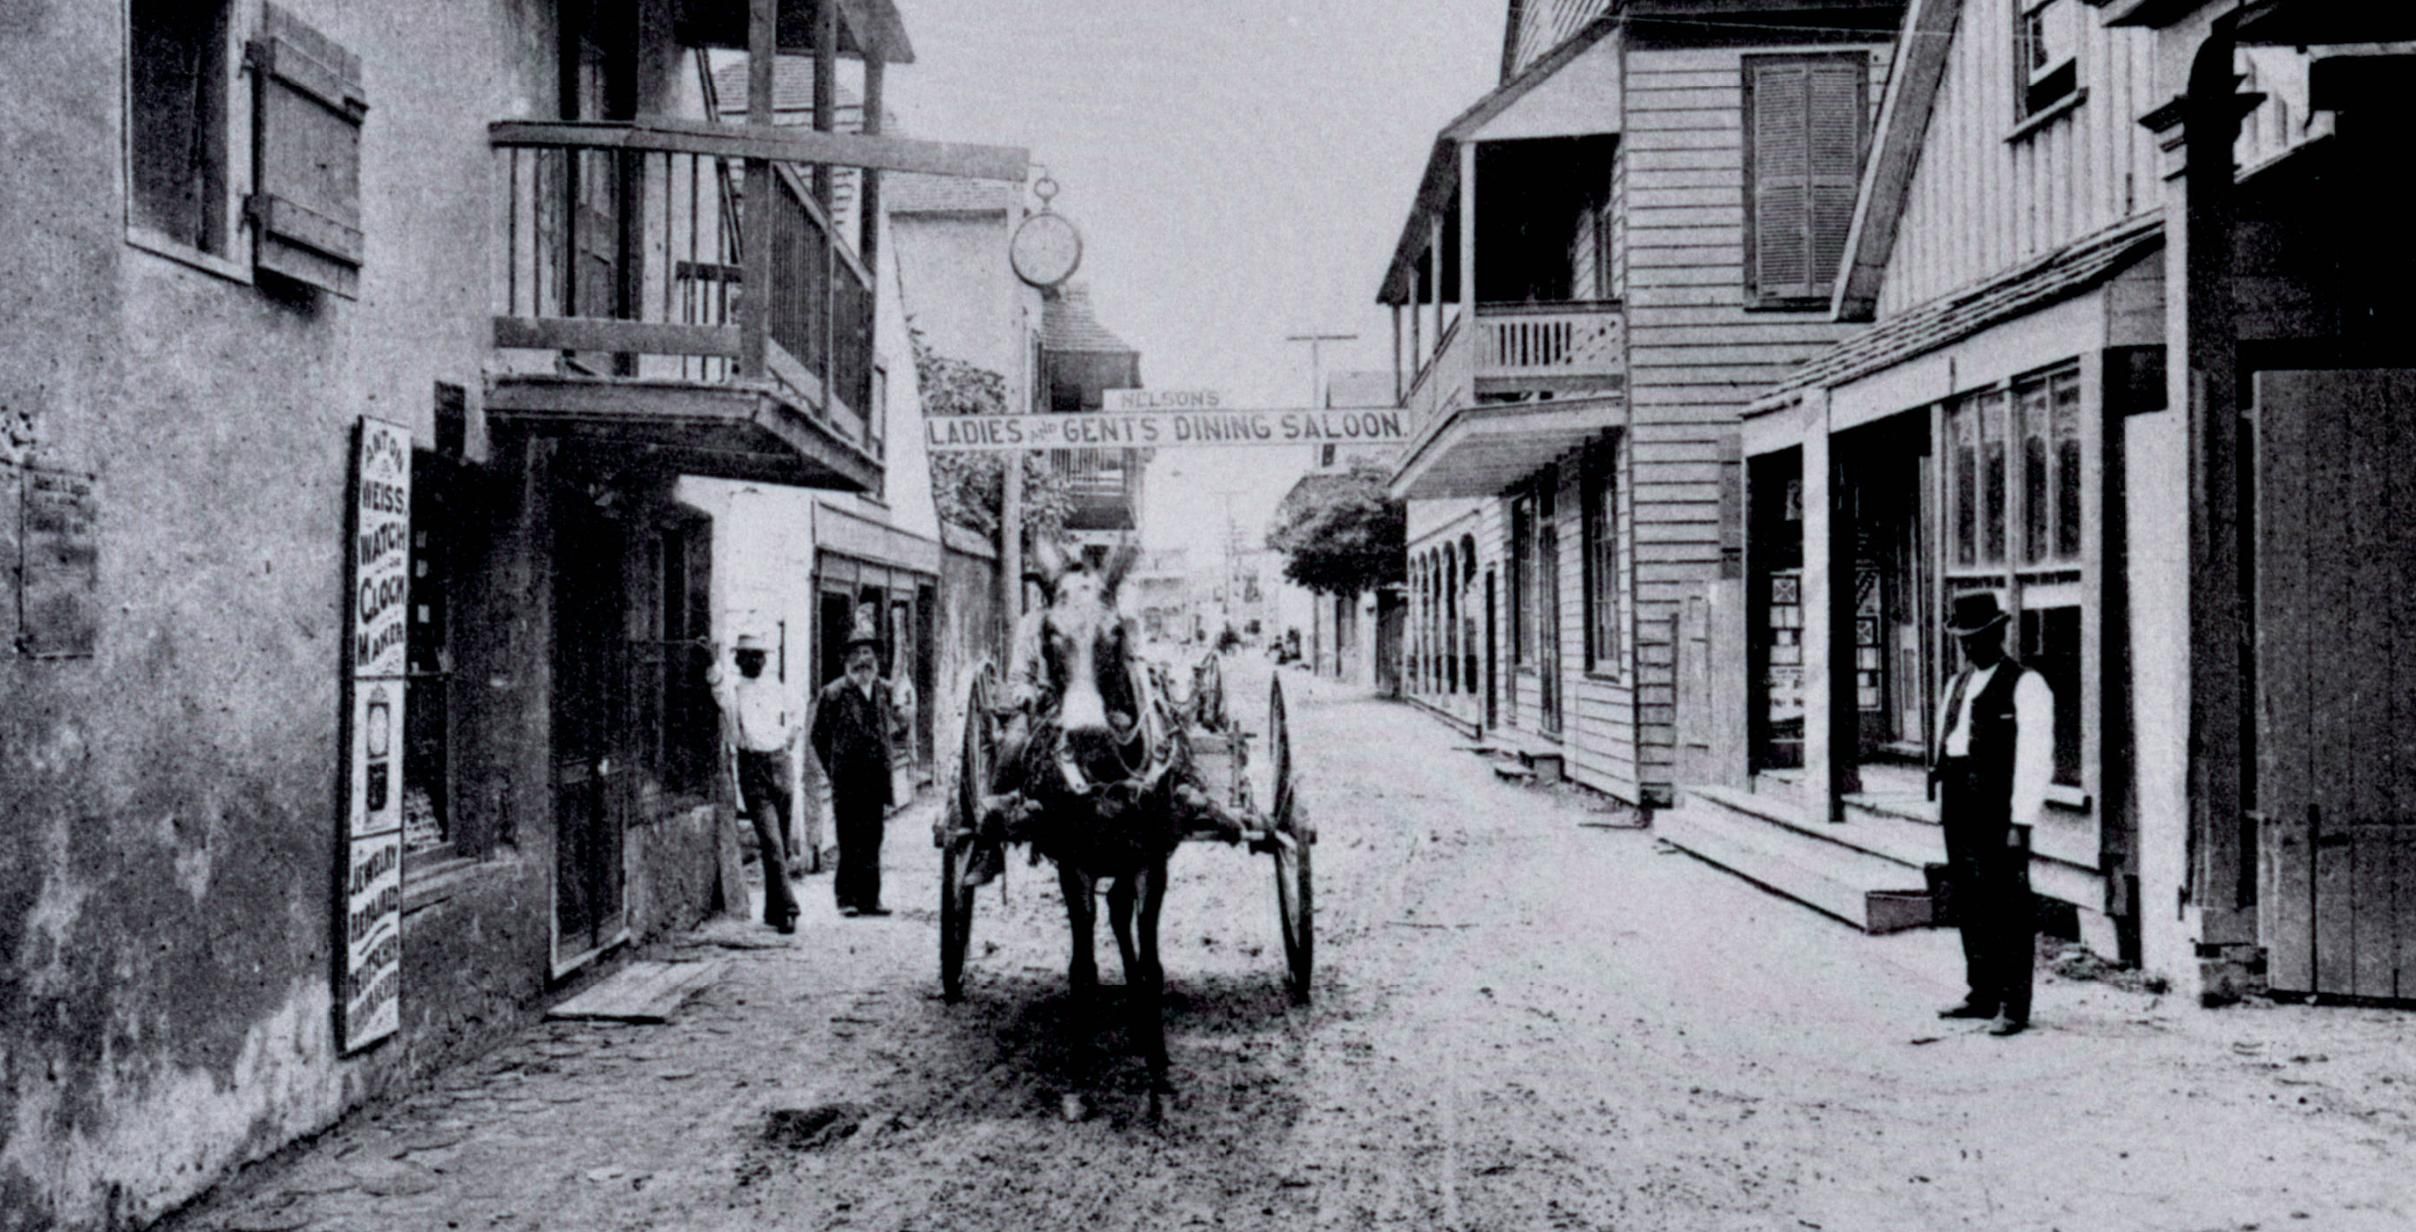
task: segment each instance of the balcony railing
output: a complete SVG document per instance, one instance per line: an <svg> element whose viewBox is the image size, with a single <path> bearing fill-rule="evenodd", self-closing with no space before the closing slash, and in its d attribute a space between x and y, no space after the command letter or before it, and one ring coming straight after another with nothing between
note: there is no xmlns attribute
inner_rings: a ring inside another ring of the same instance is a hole
<svg viewBox="0 0 2416 1232"><path fill-rule="evenodd" d="M1417 372L1404 401L1411 414L1410 434L1414 440L1440 416L1487 395L1547 391L1565 394L1618 385L1625 367L1623 313L1618 301L1583 301L1542 304L1479 304L1473 323L1453 318Z"/></svg>
<svg viewBox="0 0 2416 1232"><path fill-rule="evenodd" d="M1596 378L1620 374L1624 360L1621 310L1616 300L1566 303L1525 305L1480 305L1478 310L1479 340L1476 375L1479 380Z"/></svg>
<svg viewBox="0 0 2416 1232"><path fill-rule="evenodd" d="M873 281L791 165L774 163L770 208L771 276L765 295L750 295L743 276L745 163L733 143L688 130L652 130L641 124L504 122L491 127L491 144L508 188L507 259L493 331L497 348L557 352L570 369L591 375L717 384L739 379L750 313L764 313L764 377L849 442L878 458L884 438L873 388Z"/></svg>
<svg viewBox="0 0 2416 1232"><path fill-rule="evenodd" d="M1053 450L1046 456L1048 469L1063 482L1071 505L1067 522L1071 529L1121 529L1134 527L1142 469L1135 451L1116 449Z"/></svg>

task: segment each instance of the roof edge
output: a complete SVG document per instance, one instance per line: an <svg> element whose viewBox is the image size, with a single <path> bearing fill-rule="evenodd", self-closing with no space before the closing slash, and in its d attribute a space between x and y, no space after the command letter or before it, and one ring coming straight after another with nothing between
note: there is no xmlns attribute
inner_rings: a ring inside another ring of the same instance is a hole
<svg viewBox="0 0 2416 1232"><path fill-rule="evenodd" d="M1879 118L1879 141L1867 160L1832 298L1832 313L1839 321L1870 322L1885 278L1886 267L1926 141L1926 136L1964 0L1909 0Z"/></svg>

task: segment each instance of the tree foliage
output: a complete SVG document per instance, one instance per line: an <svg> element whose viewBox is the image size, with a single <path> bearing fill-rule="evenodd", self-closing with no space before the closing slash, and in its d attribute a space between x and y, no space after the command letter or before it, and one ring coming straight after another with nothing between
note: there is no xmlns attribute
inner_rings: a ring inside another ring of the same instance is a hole
<svg viewBox="0 0 2416 1232"><path fill-rule="evenodd" d="M1404 503L1389 498L1386 473L1380 468L1360 463L1344 474L1317 477L1295 488L1278 509L1266 545L1286 555L1285 576L1294 583L1321 594L1342 595L1368 591L1405 579L1406 512Z"/></svg>
<svg viewBox="0 0 2416 1232"><path fill-rule="evenodd" d="M1062 529L1071 501L1062 478L1050 472L1040 453L933 453L929 457L935 502L942 519L987 535L994 535L999 525L1004 476L1009 462L1020 459L1023 474L1023 524L1032 534L1055 535ZM997 415L1008 411L1005 377L995 371L936 353L918 328L910 331L924 415Z"/></svg>

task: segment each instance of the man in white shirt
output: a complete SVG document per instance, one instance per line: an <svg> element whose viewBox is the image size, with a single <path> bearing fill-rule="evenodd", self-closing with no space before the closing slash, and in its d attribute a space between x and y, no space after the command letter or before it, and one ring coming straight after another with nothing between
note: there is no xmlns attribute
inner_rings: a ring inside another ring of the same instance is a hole
<svg viewBox="0 0 2416 1232"><path fill-rule="evenodd" d="M741 633L730 655L738 671L735 680L724 670L718 647L707 680L724 717L725 736L735 748L740 808L751 816L757 835L765 886L764 921L784 933L793 933L799 910L788 876L786 822L791 812L789 751L802 730L781 682L763 675L769 652L761 636Z"/></svg>
<svg viewBox="0 0 2416 1232"><path fill-rule="evenodd" d="M1966 960L1967 995L1961 1004L1939 1011L1942 1018L1990 1019L1989 1034L2012 1036L2028 1026L2033 981L2034 911L2028 879L2029 835L2039 819L2053 770L2054 710L2052 691L2042 677L2006 655L2004 643L2009 618L1992 592L1957 595L1946 630L1960 641L1966 664L1949 685L1939 718L1935 778L1941 789L1941 813L1951 877L1951 893Z"/></svg>

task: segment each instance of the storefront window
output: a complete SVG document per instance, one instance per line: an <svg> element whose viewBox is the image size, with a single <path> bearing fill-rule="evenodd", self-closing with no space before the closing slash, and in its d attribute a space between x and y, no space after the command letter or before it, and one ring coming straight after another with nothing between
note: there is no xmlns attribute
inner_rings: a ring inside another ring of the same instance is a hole
<svg viewBox="0 0 2416 1232"><path fill-rule="evenodd" d="M1945 419L1949 521L1948 582L1950 593L1992 590L2020 617L2013 652L2048 681L2056 698L2056 782L2081 786L2081 696L2083 688L2080 596L2083 558L2081 394L2078 369L2068 367L2012 381L2008 386L1967 395L1948 406ZM1960 663L1951 654L1943 666L1950 674Z"/></svg>

